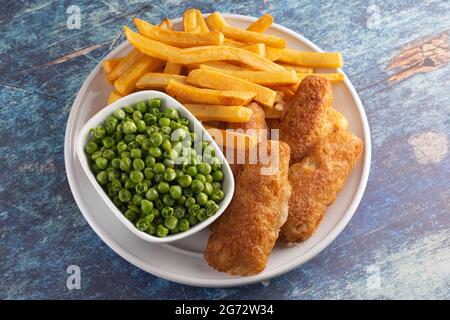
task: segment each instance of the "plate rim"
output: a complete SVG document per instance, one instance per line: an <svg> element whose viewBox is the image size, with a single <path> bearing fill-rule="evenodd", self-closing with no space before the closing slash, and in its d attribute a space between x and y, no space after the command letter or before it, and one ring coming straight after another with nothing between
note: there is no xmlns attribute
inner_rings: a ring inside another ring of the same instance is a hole
<svg viewBox="0 0 450 320"><path fill-rule="evenodd" d="M122 258L140 269L158 277L177 283L200 287L220 288L241 286L255 283L282 275L300 266L318 254L331 244L349 223L360 203L368 182L371 163L371 136L367 117L363 106L358 94L346 75L344 82L354 100L360 115L363 132L364 148L364 161L358 185L350 204L341 218L327 235L308 251L301 256L292 260L268 274L260 274L248 277L240 277L225 279L198 279L168 272L160 268L152 269L146 265L136 256L126 250L105 232L99 228L87 212L89 211L82 200L74 180L70 154L70 150L73 146L74 141L71 141L74 120L79 112L73 112L73 107L79 104L87 88L101 67L100 62L90 73L79 90L72 105L66 126L64 144L64 154L66 175L74 199L83 216L90 226L103 242ZM284 33L303 42L317 52L324 52L319 47L298 33L273 22L271 28ZM223 17L239 20L250 23L258 19L254 17L234 14L222 13ZM119 51L128 46L129 42L125 41L108 54L105 58L115 55ZM174 24L182 21L182 16L171 20ZM210 14L204 14L205 18ZM76 158L76 154L72 155Z"/></svg>

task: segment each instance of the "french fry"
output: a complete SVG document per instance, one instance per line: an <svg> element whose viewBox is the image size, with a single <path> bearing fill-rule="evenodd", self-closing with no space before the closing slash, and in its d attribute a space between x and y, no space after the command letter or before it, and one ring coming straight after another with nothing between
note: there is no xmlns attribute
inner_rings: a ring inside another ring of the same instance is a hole
<svg viewBox="0 0 450 320"><path fill-rule="evenodd" d="M174 46L184 48L189 47L211 45L219 45L223 44L224 36L221 32L195 33L197 32L184 32L162 29L138 18L134 18L133 20L140 34L148 38Z"/></svg>
<svg viewBox="0 0 450 320"><path fill-rule="evenodd" d="M113 90L110 95L108 99L108 100L107 104L109 105L116 101L117 100L123 97L120 93L115 90Z"/></svg>
<svg viewBox="0 0 450 320"><path fill-rule="evenodd" d="M256 54L262 57L265 57L266 53L265 49L265 45L262 43L257 43L259 44L250 45L243 48L243 49Z"/></svg>
<svg viewBox="0 0 450 320"><path fill-rule="evenodd" d="M127 39L134 47L144 54L153 57L163 60L167 61L169 60L169 56L173 56L182 50L180 48L174 47L164 43L150 39L139 34L133 31L125 25L124 32Z"/></svg>
<svg viewBox="0 0 450 320"><path fill-rule="evenodd" d="M315 76L319 76L327 79L330 80L331 83L334 83L339 82L344 80L344 73L338 72L340 73L316 73L312 74ZM301 73L297 72L297 76L299 79L301 81L308 76L312 75L308 73Z"/></svg>
<svg viewBox="0 0 450 320"><path fill-rule="evenodd" d="M139 51L135 49L133 49L130 53L119 62L110 73L107 74L106 77L109 82L112 82L118 78L124 73L138 60L144 55Z"/></svg>
<svg viewBox="0 0 450 320"><path fill-rule="evenodd" d="M259 32L261 33L266 31L271 25L273 22L273 17L269 14L267 13L263 15L249 26L247 29L248 31Z"/></svg>
<svg viewBox="0 0 450 320"><path fill-rule="evenodd" d="M224 73L209 69L198 69L192 71L188 74L187 81L198 86L221 90L236 91L242 91L253 92L255 95L253 99L265 106L272 107L275 102L276 94L273 90Z"/></svg>
<svg viewBox="0 0 450 320"><path fill-rule="evenodd" d="M217 12L215 12L211 14L206 18L206 22L210 28L217 31L221 31L224 27L229 26L229 25L219 12L215 11Z"/></svg>
<svg viewBox="0 0 450 320"><path fill-rule="evenodd" d="M148 88L157 89L166 89L169 80L173 79L178 81L182 83L186 83L186 76L177 75L173 74L161 73L146 73L137 81L136 86L139 89L144 89Z"/></svg>
<svg viewBox="0 0 450 320"><path fill-rule="evenodd" d="M202 64L198 67L201 69L206 69L213 70L225 73L244 80L257 84L267 86L275 86L294 85L300 82L299 78L294 70L290 71L251 71L231 70L213 66Z"/></svg>
<svg viewBox="0 0 450 320"><path fill-rule="evenodd" d="M197 26L199 27L201 32L208 32L210 31L204 19L200 10L196 9L195 8L196 18Z"/></svg>
<svg viewBox="0 0 450 320"><path fill-rule="evenodd" d="M158 26L158 27L169 30L174 30L171 20L167 18L165 18Z"/></svg>
<svg viewBox="0 0 450 320"><path fill-rule="evenodd" d="M291 90L292 87L279 86L281 87L276 87L276 89L277 95L283 94L282 95L282 100L288 101L295 96L296 87L294 91ZM277 102L279 101L278 99Z"/></svg>
<svg viewBox="0 0 450 320"><path fill-rule="evenodd" d="M277 61L276 64L280 65L281 66L287 70L293 70L297 72L304 73L314 73L314 68L296 65L281 63ZM267 51L266 52L267 54Z"/></svg>
<svg viewBox="0 0 450 320"><path fill-rule="evenodd" d="M179 98L196 103L210 104L221 105L245 105L251 101L255 94L250 92L232 91L225 91L206 89L202 89L187 85L173 79L169 81L169 82L166 88L166 92L174 97Z"/></svg>
<svg viewBox="0 0 450 320"><path fill-rule="evenodd" d="M271 35L245 30L238 28L229 26L223 18L218 12L215 12L207 18L207 22L211 23L214 29L223 33L225 37L243 42L250 43L264 43L269 46L276 48L285 48L286 43L284 39Z"/></svg>
<svg viewBox="0 0 450 320"><path fill-rule="evenodd" d="M128 70L114 82L114 86L117 91L123 96L127 95L133 91L136 87L137 82L144 74L154 70L162 66L163 61L155 58L146 56L142 56L136 63L132 65L130 69Z"/></svg>
<svg viewBox="0 0 450 320"><path fill-rule="evenodd" d="M202 63L207 61L230 60L241 62L257 70L271 71L280 70L284 70L284 68L266 59L248 51L238 48L223 46L204 46L202 47L195 47L181 50L169 56L169 61L171 62L183 64L189 64Z"/></svg>
<svg viewBox="0 0 450 320"><path fill-rule="evenodd" d="M258 136L249 135L231 130L225 130L217 128L212 127L208 125L204 125L205 128L211 136L217 143L223 147L230 148L245 150L249 150L256 146L258 142Z"/></svg>
<svg viewBox="0 0 450 320"><path fill-rule="evenodd" d="M266 47L266 58L271 61L275 61L279 60L282 54L282 49L274 48L267 46Z"/></svg>
<svg viewBox="0 0 450 320"><path fill-rule="evenodd" d="M265 118L268 119L280 119L282 114L282 111L277 110L273 108L264 108L265 114Z"/></svg>
<svg viewBox="0 0 450 320"><path fill-rule="evenodd" d="M226 38L224 38L224 42L223 45L233 47L239 48L243 48L247 46L248 46L248 44L237 41L232 39Z"/></svg>
<svg viewBox="0 0 450 320"><path fill-rule="evenodd" d="M107 74L111 72L114 68L123 58L119 57L121 58L113 58L102 61L102 67L105 73Z"/></svg>
<svg viewBox="0 0 450 320"><path fill-rule="evenodd" d="M191 70L201 68L199 67L203 65L205 69L206 68L208 67L220 70L227 70L242 71L249 70L245 68L240 66L235 65L225 61L220 60L218 61L207 61L200 64L193 64L188 66L191 67Z"/></svg>
<svg viewBox="0 0 450 320"><path fill-rule="evenodd" d="M246 107L242 106L217 106L194 104L184 104L185 107L197 118L202 121L213 121L236 122L249 122L252 115L252 110Z"/></svg>
<svg viewBox="0 0 450 320"><path fill-rule="evenodd" d="M343 65L341 53L337 52L303 52L291 49L283 49L280 57L278 61L291 64L296 64L308 67L321 68L339 68Z"/></svg>
<svg viewBox="0 0 450 320"><path fill-rule="evenodd" d="M184 12L183 17L183 28L185 32L197 32L201 29L199 28L198 27L197 20L197 16L195 10L196 9L189 9Z"/></svg>
<svg viewBox="0 0 450 320"><path fill-rule="evenodd" d="M181 64L177 64L169 62L167 62L164 69L164 73L170 74L174 74L178 75L181 74L182 68L183 67Z"/></svg>

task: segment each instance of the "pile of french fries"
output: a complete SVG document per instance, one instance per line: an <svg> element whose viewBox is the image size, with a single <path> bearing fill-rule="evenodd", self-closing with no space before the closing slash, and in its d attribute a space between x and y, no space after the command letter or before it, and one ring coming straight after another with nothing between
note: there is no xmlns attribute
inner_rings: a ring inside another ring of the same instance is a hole
<svg viewBox="0 0 450 320"><path fill-rule="evenodd" d="M280 118L283 108L293 96L300 82L307 76L312 74L327 78L333 83L344 80L344 73L315 73L315 68L341 68L342 58L339 52L304 52L286 48L285 39L263 33L274 23L271 15L265 14L245 29L230 26L218 11L204 19L201 12L196 9L189 9L183 13L183 31L175 31L170 20L166 19L156 26L135 17L134 22L138 33L125 26L124 31L126 37L134 48L124 57L105 60L101 63L107 79L115 87L109 98L108 104L135 91L151 89L164 91L178 100L200 120L205 121L236 122L249 122L253 111L244 106L252 101L256 101L263 106L268 119Z"/></svg>

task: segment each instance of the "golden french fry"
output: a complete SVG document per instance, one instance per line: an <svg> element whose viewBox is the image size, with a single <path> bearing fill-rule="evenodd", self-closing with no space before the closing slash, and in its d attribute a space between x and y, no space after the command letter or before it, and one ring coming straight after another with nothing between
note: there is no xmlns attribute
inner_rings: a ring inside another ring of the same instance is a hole
<svg viewBox="0 0 450 320"><path fill-rule="evenodd" d="M169 30L173 30L174 29L172 23L170 19L166 18L158 25L158 27Z"/></svg>
<svg viewBox="0 0 450 320"><path fill-rule="evenodd" d="M242 106L216 106L196 104L184 104L185 107L197 118L202 121L213 121L236 122L247 122L251 120L252 110L246 107Z"/></svg>
<svg viewBox="0 0 450 320"><path fill-rule="evenodd" d="M113 90L110 95L108 99L108 105L112 104L114 102L122 97L123 97L120 93L115 90Z"/></svg>
<svg viewBox="0 0 450 320"><path fill-rule="evenodd" d="M136 63L132 65L130 69L128 70L114 82L114 86L117 91L122 95L126 95L132 92L136 87L137 82L144 74L154 70L162 66L163 61L155 58L146 56L142 56Z"/></svg>
<svg viewBox="0 0 450 320"><path fill-rule="evenodd" d="M242 91L253 92L255 95L253 99L265 106L272 107L275 102L276 94L273 90L224 73L209 69L198 69L192 71L188 74L187 81L198 86L221 90L234 91Z"/></svg>
<svg viewBox="0 0 450 320"><path fill-rule="evenodd" d="M248 51L238 48L223 46L204 46L202 47L195 47L181 50L169 56L169 61L171 62L183 64L189 64L202 63L207 61L230 60L241 62L257 70L273 71L278 70L285 70L282 67L264 58Z"/></svg>
<svg viewBox="0 0 450 320"><path fill-rule="evenodd" d="M198 88L188 85L186 85L178 81L171 79L166 88L166 92L174 97L189 101L196 103L212 104L219 105L244 105L250 102L255 94L250 92L232 91L224 91Z"/></svg>
<svg viewBox="0 0 450 320"><path fill-rule="evenodd" d="M177 64L169 62L167 62L164 69L164 73L170 74L174 74L178 75L181 74L182 68L183 67L181 64Z"/></svg>
<svg viewBox="0 0 450 320"><path fill-rule="evenodd" d="M296 87L294 91L291 90L292 87L278 86L277 86L275 90L276 90L277 94L278 95L282 94L282 100L287 101L289 101L295 95ZM278 100L277 101L278 103Z"/></svg>
<svg viewBox="0 0 450 320"><path fill-rule="evenodd" d="M219 12L215 11L217 12L215 12L211 14L206 18L206 22L210 28L214 30L219 31L225 27L229 25Z"/></svg>
<svg viewBox="0 0 450 320"><path fill-rule="evenodd" d="M339 82L344 80L344 73L338 72L340 73L316 73L312 74L315 76L319 76L327 79L330 80L331 83L334 83ZM297 72L297 76L300 80L300 81L307 77L308 76L312 75L308 73L301 73Z"/></svg>
<svg viewBox="0 0 450 320"><path fill-rule="evenodd" d="M196 18L197 26L200 28L200 32L208 32L210 31L204 19L200 10L196 9L195 8Z"/></svg>
<svg viewBox="0 0 450 320"><path fill-rule="evenodd" d="M243 49L256 54L262 57L265 57L266 53L265 49L265 45L263 43L259 43L257 44L251 45L244 47L243 48Z"/></svg>
<svg viewBox="0 0 450 320"><path fill-rule="evenodd" d="M294 85L300 82L299 78L294 70L290 71L264 71L232 70L209 65L202 64L198 67L201 69L208 69L217 71L225 73L244 80L257 84L267 86L275 86Z"/></svg>
<svg viewBox="0 0 450 320"><path fill-rule="evenodd" d="M314 73L314 68L296 65L281 63L277 61L276 64L280 65L281 66L287 70L293 70L297 72L304 73ZM267 54L267 51L266 52Z"/></svg>
<svg viewBox="0 0 450 320"><path fill-rule="evenodd" d="M173 46L185 48L188 47L211 45L219 45L223 44L224 36L221 32L210 32L206 33L186 32L176 31L159 28L145 21L135 18L133 20L140 34L148 38L168 44Z"/></svg>
<svg viewBox="0 0 450 320"><path fill-rule="evenodd" d="M191 67L191 70L201 68L199 67L203 65L205 69L206 68L208 67L221 70L225 70L244 71L249 69L246 69L246 68L232 64L228 62L219 60L220 61L207 61L200 64L193 64L188 66Z"/></svg>
<svg viewBox="0 0 450 320"><path fill-rule="evenodd" d="M127 39L134 47L144 54L153 57L163 60L168 61L170 56L174 56L176 54L181 51L181 49L161 42L150 39L139 34L133 31L125 25L124 32Z"/></svg>
<svg viewBox="0 0 450 320"><path fill-rule="evenodd" d="M123 58L121 57L119 58L113 58L106 60L102 61L102 67L105 73L107 74L111 72L115 67Z"/></svg>
<svg viewBox="0 0 450 320"><path fill-rule="evenodd" d="M249 135L232 130L225 130L217 128L212 127L208 125L204 124L204 126L213 139L217 142L216 143L224 147L229 148L246 150L251 149L256 146L258 142L258 136Z"/></svg>
<svg viewBox="0 0 450 320"><path fill-rule="evenodd" d="M265 114L265 118L268 119L280 119L282 114L282 111L277 110L273 108L264 108Z"/></svg>
<svg viewBox="0 0 450 320"><path fill-rule="evenodd" d="M274 48L267 46L266 47L266 58L270 60L271 61L276 61L280 59L282 53L282 49Z"/></svg>
<svg viewBox="0 0 450 320"><path fill-rule="evenodd" d="M165 89L169 81L169 80L173 79L186 84L186 76L177 75L173 74L161 73L146 73L137 81L136 86L139 89L151 88L156 89Z"/></svg>
<svg viewBox="0 0 450 320"><path fill-rule="evenodd" d="M237 41L232 39L226 38L224 38L224 42L223 45L233 47L239 48L243 48L247 46L248 46L248 44Z"/></svg>
<svg viewBox="0 0 450 320"><path fill-rule="evenodd" d="M291 64L295 64L304 66L308 67L323 68L339 68L343 65L341 53L337 52L304 52L291 49L283 49L280 57L278 61Z"/></svg>
<svg viewBox="0 0 450 320"><path fill-rule="evenodd" d="M183 28L185 32L197 32L201 29L198 28L197 20L197 16L195 10L196 9L189 9L184 12L183 17Z"/></svg>
<svg viewBox="0 0 450 320"><path fill-rule="evenodd" d="M228 25L219 12L215 12L207 18L208 23L216 30L222 32L225 36L225 37L243 42L252 43L264 43L269 46L276 48L285 48L286 44L284 39L271 35L241 29L236 27L232 27Z"/></svg>
<svg viewBox="0 0 450 320"><path fill-rule="evenodd" d="M267 14L262 15L259 19L252 23L247 29L248 31L259 32L261 33L265 31L270 27L273 22L273 18L270 14L266 13Z"/></svg>
<svg viewBox="0 0 450 320"><path fill-rule="evenodd" d="M134 49L117 64L111 72L106 75L107 81L112 82L118 78L125 72L138 60L143 56L141 52L135 49Z"/></svg>

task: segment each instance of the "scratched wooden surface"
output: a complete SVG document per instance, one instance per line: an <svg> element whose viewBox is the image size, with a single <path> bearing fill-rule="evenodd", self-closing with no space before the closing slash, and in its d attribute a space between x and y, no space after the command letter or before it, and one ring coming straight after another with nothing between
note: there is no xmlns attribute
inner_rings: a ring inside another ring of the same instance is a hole
<svg viewBox="0 0 450 320"><path fill-rule="evenodd" d="M448 153L450 118L450 52L449 48L450 4L449 0L425 1L400 0L310 1L295 0L213 1L115 1L2 1L0 15L0 151L0 298L14 299L39 298L71 299L118 298L190 299L209 298L283 299L370 298L376 299L431 298L450 299L450 165ZM207 289L184 286L159 279L136 268L118 256L102 242L84 220L73 199L66 179L63 155L65 126L75 95L92 68L113 48L123 41L120 26L130 24L132 17L138 16L157 23L164 17L177 18L189 6L199 7L204 12L218 11L256 16L269 11L278 23L301 33L324 49L341 51L346 61L344 69L359 93L365 107L371 128L373 147L373 159L369 183L360 207L347 228L325 251L301 267L269 282L231 289ZM66 286L66 267L73 263L81 267L81 290L68 290ZM81 10L81 28L70 30L66 27L66 7L77 4Z"/></svg>

